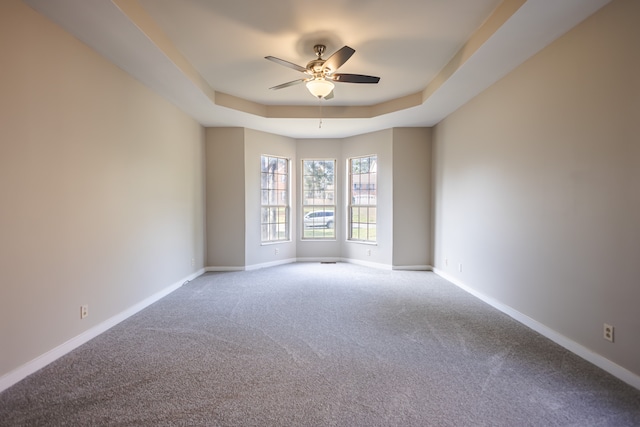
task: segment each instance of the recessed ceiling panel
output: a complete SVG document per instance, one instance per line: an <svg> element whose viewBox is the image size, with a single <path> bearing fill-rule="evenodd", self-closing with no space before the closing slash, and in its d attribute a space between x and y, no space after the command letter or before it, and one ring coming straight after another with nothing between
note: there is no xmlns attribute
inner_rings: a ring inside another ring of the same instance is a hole
<svg viewBox="0 0 640 427"><path fill-rule="evenodd" d="M501 0L398 0L391 2L364 0L327 0L320 2L285 0L238 1L218 0L139 0L139 2L214 90L263 104L299 105L315 103L303 84L274 92L268 88L302 77L297 72L267 61L263 57L270 55L304 66L315 57L312 45L319 43L328 45L325 58L345 44L357 51L339 72L381 76L379 85L337 84L332 105L372 105L421 91L446 64L499 4Z"/></svg>

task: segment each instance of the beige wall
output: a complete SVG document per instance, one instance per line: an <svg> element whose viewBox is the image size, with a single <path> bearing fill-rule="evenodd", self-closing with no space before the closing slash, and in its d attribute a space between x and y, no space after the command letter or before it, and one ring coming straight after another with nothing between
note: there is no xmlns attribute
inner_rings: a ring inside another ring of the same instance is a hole
<svg viewBox="0 0 640 427"><path fill-rule="evenodd" d="M200 125L65 32L17 0L0 1L0 7L0 167L0 377L195 272L204 266L204 203L203 180L204 132ZM82 304L89 304L89 317L80 321L79 309Z"/></svg>
<svg viewBox="0 0 640 427"><path fill-rule="evenodd" d="M244 165L245 145L245 128L207 128L206 133L206 179L207 202L206 209L207 227L207 266L213 266L235 268L245 266L245 173Z"/></svg>
<svg viewBox="0 0 640 427"><path fill-rule="evenodd" d="M640 376L640 289L638 271L640 256L640 53L639 1L615 0L436 126L434 133L435 197L435 266L467 286L514 309L592 351ZM613 344L601 338L604 322L615 325L616 336Z"/></svg>
<svg viewBox="0 0 640 427"><path fill-rule="evenodd" d="M431 177L432 173L431 160L431 128L393 128L393 268L427 268L431 266L431 224Z"/></svg>

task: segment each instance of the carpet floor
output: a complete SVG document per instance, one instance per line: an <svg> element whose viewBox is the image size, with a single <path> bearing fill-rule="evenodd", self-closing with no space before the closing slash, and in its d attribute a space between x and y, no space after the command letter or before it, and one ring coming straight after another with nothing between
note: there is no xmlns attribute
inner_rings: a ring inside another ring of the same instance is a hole
<svg viewBox="0 0 640 427"><path fill-rule="evenodd" d="M141 426L640 426L640 392L452 285L431 272L377 270L350 264L299 263L251 271L205 274L61 358L0 394L0 426L75 426L94 425Z"/></svg>

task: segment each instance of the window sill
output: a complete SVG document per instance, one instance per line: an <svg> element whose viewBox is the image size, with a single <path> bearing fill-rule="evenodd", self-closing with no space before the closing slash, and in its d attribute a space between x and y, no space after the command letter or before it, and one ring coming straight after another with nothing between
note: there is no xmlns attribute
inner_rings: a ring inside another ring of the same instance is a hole
<svg viewBox="0 0 640 427"><path fill-rule="evenodd" d="M351 240L347 239L346 242L349 243L360 244L372 246L378 246L378 243L376 242L372 242L355 240Z"/></svg>
<svg viewBox="0 0 640 427"><path fill-rule="evenodd" d="M260 246L267 246L279 244L290 243L293 241L290 239L288 240L277 241L269 242L261 242Z"/></svg>

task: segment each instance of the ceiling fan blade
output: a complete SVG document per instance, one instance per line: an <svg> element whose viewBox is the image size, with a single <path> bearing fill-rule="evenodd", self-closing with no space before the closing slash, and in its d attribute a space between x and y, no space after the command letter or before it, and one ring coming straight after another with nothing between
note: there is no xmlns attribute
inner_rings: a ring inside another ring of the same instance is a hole
<svg viewBox="0 0 640 427"><path fill-rule="evenodd" d="M374 84L379 82L380 77L364 75L352 74L342 74L338 73L332 75L331 79L338 82L353 83L363 83Z"/></svg>
<svg viewBox="0 0 640 427"><path fill-rule="evenodd" d="M298 71L305 73L308 72L306 68L290 62L276 57L270 56L266 56L265 59L272 61L276 63L295 70Z"/></svg>
<svg viewBox="0 0 640 427"><path fill-rule="evenodd" d="M300 79L296 80L281 84L270 88L271 90L275 90L284 88L296 85L306 81L308 79Z"/></svg>
<svg viewBox="0 0 640 427"><path fill-rule="evenodd" d="M323 66L323 70L327 69L331 72L334 72L348 60L355 52L355 50L348 46L344 46L332 55L324 62Z"/></svg>

